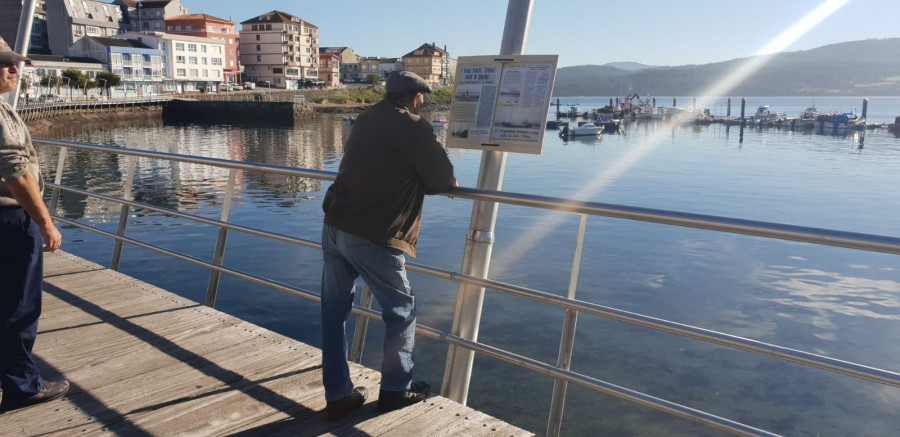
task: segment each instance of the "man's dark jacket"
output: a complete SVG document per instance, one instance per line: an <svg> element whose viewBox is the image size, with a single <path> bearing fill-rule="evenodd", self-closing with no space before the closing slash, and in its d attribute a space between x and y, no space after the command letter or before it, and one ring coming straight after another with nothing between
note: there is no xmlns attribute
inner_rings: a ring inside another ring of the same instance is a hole
<svg viewBox="0 0 900 437"><path fill-rule="evenodd" d="M326 225L349 233L367 238L378 244L400 250L414 257L420 226L424 194L435 194L451 187L454 181L453 168L444 149L437 140L430 123L405 109L383 100L361 114L354 124L345 146L344 154L336 180L326 194L323 204Z"/></svg>

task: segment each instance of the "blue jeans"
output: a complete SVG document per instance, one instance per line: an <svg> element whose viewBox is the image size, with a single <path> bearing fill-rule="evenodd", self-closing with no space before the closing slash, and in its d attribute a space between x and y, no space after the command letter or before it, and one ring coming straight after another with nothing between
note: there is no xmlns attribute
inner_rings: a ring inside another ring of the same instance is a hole
<svg viewBox="0 0 900 437"><path fill-rule="evenodd" d="M22 208L0 207L0 389L5 391L4 396L9 398L34 395L42 389L43 383L32 355L41 308L43 266L42 239L37 226Z"/></svg>
<svg viewBox="0 0 900 437"><path fill-rule="evenodd" d="M363 237L356 236L324 225L322 236L324 259L321 308L322 328L323 380L327 402L350 396L353 388L348 365L348 347L345 328L354 300L354 280L360 276L369 286L382 309L382 316L386 326L383 353L381 390L400 391L408 389L412 380L414 342L416 319L415 301L406 275L404 254L398 250L379 245Z"/></svg>

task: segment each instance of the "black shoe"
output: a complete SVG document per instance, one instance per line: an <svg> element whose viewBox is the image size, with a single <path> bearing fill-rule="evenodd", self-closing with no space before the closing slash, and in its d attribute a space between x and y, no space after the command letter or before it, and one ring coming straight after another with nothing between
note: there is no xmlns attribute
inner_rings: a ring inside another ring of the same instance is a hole
<svg viewBox="0 0 900 437"><path fill-rule="evenodd" d="M416 381L411 384L409 389L402 391L393 391L381 390L379 394L378 405L378 410L382 412L392 411L398 409L423 401L430 393L430 387L428 383L424 381Z"/></svg>
<svg viewBox="0 0 900 437"><path fill-rule="evenodd" d="M327 402L326 409L326 419L330 421L336 421L342 419L350 413L350 412L363 404L367 396L367 389L364 387L355 387L351 395L334 401Z"/></svg>
<svg viewBox="0 0 900 437"><path fill-rule="evenodd" d="M67 392L69 388L69 383L65 380L51 382L45 381L42 390L34 395L17 399L7 399L3 406L3 410L11 410L23 408L34 405L54 400L63 397Z"/></svg>

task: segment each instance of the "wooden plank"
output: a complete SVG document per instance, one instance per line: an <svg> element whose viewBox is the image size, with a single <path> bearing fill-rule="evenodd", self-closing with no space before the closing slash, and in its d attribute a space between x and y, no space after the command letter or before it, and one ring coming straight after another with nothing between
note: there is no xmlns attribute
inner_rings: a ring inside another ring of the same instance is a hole
<svg viewBox="0 0 900 437"><path fill-rule="evenodd" d="M68 396L63 400L0 415L0 435L245 435L532 435L482 413L438 397L390 413L378 414L376 406L380 373L351 363L353 381L368 387L371 395L364 406L339 423L324 420L324 390L321 384L321 353L317 349L132 279L62 252L46 256L51 294L47 296L35 355L74 384Z"/></svg>

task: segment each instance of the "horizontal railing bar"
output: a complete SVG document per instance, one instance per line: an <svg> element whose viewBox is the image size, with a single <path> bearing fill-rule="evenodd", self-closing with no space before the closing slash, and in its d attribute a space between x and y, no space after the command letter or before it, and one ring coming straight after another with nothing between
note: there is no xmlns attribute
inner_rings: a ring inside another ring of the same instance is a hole
<svg viewBox="0 0 900 437"><path fill-rule="evenodd" d="M763 355L820 369L900 388L900 373L893 372L745 338L609 307L497 281L463 274L414 263L407 263L408 270L436 277L486 288L564 308L710 343ZM115 197L48 183L48 187L150 210L207 224L300 245L321 251L321 244L246 227L148 205ZM191 258L194 264L228 273L219 266ZM152 251L155 246L133 240L132 244L143 245ZM112 238L118 239L119 235L107 234ZM263 286L267 283L257 282Z"/></svg>
<svg viewBox="0 0 900 437"><path fill-rule="evenodd" d="M293 237L286 235L257 229L222 221L160 207L116 197L50 183L45 183L46 187L57 189L75 194L81 195L130 206L134 208L157 212L166 215L189 220L196 222L230 230L238 231L253 235L272 239L310 248L321 250L321 244L313 241Z"/></svg>
<svg viewBox="0 0 900 437"><path fill-rule="evenodd" d="M566 380L593 390L679 417L743 436L774 436L774 434L682 405L622 387L578 373L560 368L495 347L472 341L420 324L416 328L417 334L436 340L466 348L489 357L495 358L538 373ZM219 271L223 273L294 295L319 302L322 298L316 293L266 279L244 272L213 264L194 257L105 231L67 219L54 216L60 222L184 261L199 266ZM376 320L382 320L380 315L375 311L354 305L352 311L357 314Z"/></svg>
<svg viewBox="0 0 900 437"><path fill-rule="evenodd" d="M778 239L885 253L900 254L900 238L896 237L876 235L725 217L628 206L565 199L553 197L464 188L447 189L443 194L462 198L559 211L639 221ZM57 140L37 139L40 143L54 146L144 157L238 169L312 178L333 181L337 173L332 172L266 164L240 162L215 158L205 158L186 155L104 146Z"/></svg>

